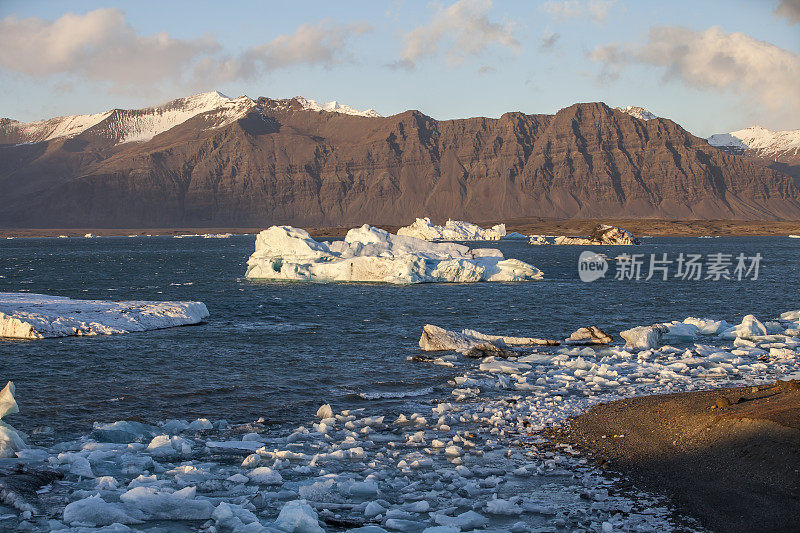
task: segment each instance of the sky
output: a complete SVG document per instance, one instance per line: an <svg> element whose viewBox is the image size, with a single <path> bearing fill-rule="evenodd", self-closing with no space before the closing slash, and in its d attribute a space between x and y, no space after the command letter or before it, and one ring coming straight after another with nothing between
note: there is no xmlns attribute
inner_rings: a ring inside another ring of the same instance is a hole
<svg viewBox="0 0 800 533"><path fill-rule="evenodd" d="M800 129L800 0L674 0L670 2L635 0L549 0L533 1L487 0L298 2L190 1L0 0L0 117L29 121L63 115L97 113L108 109L147 107L189 94L217 90L229 96L288 98L298 95L324 102L334 100L360 109L373 108L384 116L415 108L439 120L477 116L498 117L508 111L551 114L574 103L600 101L612 106L640 105L702 137L758 125L776 130Z"/></svg>

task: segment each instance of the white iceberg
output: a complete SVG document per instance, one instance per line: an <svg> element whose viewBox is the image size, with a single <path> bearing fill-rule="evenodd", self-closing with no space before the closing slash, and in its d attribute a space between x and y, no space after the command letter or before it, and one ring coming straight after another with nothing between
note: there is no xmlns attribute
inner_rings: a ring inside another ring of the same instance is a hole
<svg viewBox="0 0 800 533"><path fill-rule="evenodd" d="M0 458L14 457L17 452L27 448L22 435L13 427L0 420ZM5 387L0 392L0 419L9 414L19 413L19 409L14 397L15 389L13 382L9 381Z"/></svg>
<svg viewBox="0 0 800 533"><path fill-rule="evenodd" d="M661 346L663 335L669 330L668 326L661 324L655 324L651 326L640 326L620 332L620 336L626 341L625 348L632 349L654 349Z"/></svg>
<svg viewBox="0 0 800 533"><path fill-rule="evenodd" d="M466 353L471 349L488 343L501 348L513 346L526 346L557 345L558 341L534 338L505 336L484 334L474 330L466 329L461 332L449 331L431 324L425 324L419 343L420 348L425 351L447 351L451 350Z"/></svg>
<svg viewBox="0 0 800 533"><path fill-rule="evenodd" d="M488 241L500 240L506 236L506 229L504 224L496 225L488 229L484 229L472 223L448 219L444 226L433 225L428 217L418 218L410 225L398 229L397 235L414 237L428 241Z"/></svg>
<svg viewBox="0 0 800 533"><path fill-rule="evenodd" d="M470 249L466 246L450 243L432 243L414 237L394 235L380 229L366 225L349 230L343 241L327 242L316 242L306 231L288 226L273 226L259 233L256 239L255 252L248 258L246 277L256 279L399 283L509 281L527 281L541 279L543 275L539 269L516 259L505 259L501 251L492 249Z"/></svg>
<svg viewBox="0 0 800 533"><path fill-rule="evenodd" d="M113 334L158 329L199 323L210 314L202 302L161 301L130 301L78 300L65 297L37 294L35 293L0 293L0 337L29 338L27 339L79 335Z"/></svg>
<svg viewBox="0 0 800 533"><path fill-rule="evenodd" d="M575 245L584 246L607 245L639 245L640 241L627 230L612 225L599 224L594 228L589 237L576 237L560 236L550 237L542 235L530 235L529 244L536 245Z"/></svg>

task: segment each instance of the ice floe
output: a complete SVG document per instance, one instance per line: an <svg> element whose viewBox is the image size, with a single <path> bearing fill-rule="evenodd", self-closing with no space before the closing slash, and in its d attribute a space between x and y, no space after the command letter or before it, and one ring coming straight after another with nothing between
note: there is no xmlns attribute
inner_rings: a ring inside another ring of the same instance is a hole
<svg viewBox="0 0 800 533"><path fill-rule="evenodd" d="M343 241L317 242L306 231L288 226L273 226L261 232L256 238L255 251L248 259L246 277L255 279L406 283L445 282L481 282L529 281L541 279L543 275L539 269L516 259L505 259L501 251L492 249L470 249L466 246L452 243L432 243L414 237L394 235L380 229L366 225L349 230Z"/></svg>
<svg viewBox="0 0 800 533"><path fill-rule="evenodd" d="M9 293L0 293L0 337L25 338L29 339L78 335L116 334L174 327L199 323L210 314L203 302L155 301L127 301L81 300L64 297L29 293Z"/></svg>
<svg viewBox="0 0 800 533"><path fill-rule="evenodd" d="M19 409L14 396L15 390L13 382L8 382L4 388L0 392L0 458L14 457L17 452L26 449L23 435L14 428L1 419L10 414L18 413Z"/></svg>
<svg viewBox="0 0 800 533"><path fill-rule="evenodd" d="M506 229L504 224L495 225L488 229L484 229L472 223L448 219L444 226L433 225L428 217L418 218L411 225L398 228L397 235L414 237L428 241L493 241L503 239L506 235Z"/></svg>
<svg viewBox="0 0 800 533"><path fill-rule="evenodd" d="M456 333L426 327L438 349L460 351L480 342L514 349L506 357L486 356L474 362L454 354L459 370L449 382L444 395L425 403L417 398L388 412L368 408L345 410L328 403L311 412L306 426L273 431L258 423L237 424L208 420L171 420L150 424L135 422L97 423L90 434L70 441L35 446L15 452L30 473L43 481L33 490L8 495L16 503L3 527L39 531L72 527L74 531L167 528L228 532L413 531L452 532L482 529L497 531L659 531L692 529L691 523L676 523L674 511L665 500L639 491L594 467L572 447L545 442L536 432L558 423L596 403L631 396L760 383L796 373L800 367L800 311L788 311L772 321L749 316L736 323L697 317L656 324L662 341L649 342L647 331L628 335L628 339L651 347L630 349L620 342L593 346L539 345L524 337L482 334L469 329ZM603 336L578 330L577 340ZM673 336L676 345L660 344ZM256 443L241 448L236 443Z"/></svg>
<svg viewBox="0 0 800 533"><path fill-rule="evenodd" d="M546 236L542 235L532 235L529 240L529 244L536 245L579 245L586 246L609 245L636 245L640 244L639 240L626 230L615 226L600 224L594 228L589 237Z"/></svg>

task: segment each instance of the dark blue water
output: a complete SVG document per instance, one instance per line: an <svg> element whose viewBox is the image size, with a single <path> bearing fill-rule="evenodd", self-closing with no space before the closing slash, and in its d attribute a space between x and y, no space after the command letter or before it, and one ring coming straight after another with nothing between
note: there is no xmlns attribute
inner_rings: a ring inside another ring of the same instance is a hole
<svg viewBox="0 0 800 533"><path fill-rule="evenodd" d="M674 260L679 252L708 254L717 252L763 256L758 281L621 281L607 279L585 284L577 278L577 258L583 246L530 246L521 242L492 243L506 254L541 267L547 277L541 282L510 284L430 284L410 286L367 284L268 283L243 279L246 259L253 250L254 236L239 236L228 239L170 238L24 239L0 241L0 291L26 291L93 299L199 300L206 303L211 315L202 325L125 335L0 342L0 380L14 380L22 412L12 418L14 425L26 431L40 425L83 434L93 421L128 419L152 422L169 418L225 418L232 422L248 422L262 417L278 426L307 422L321 403L330 402L336 408L389 407L409 399L364 400L358 393L407 393L440 386L462 370L409 361L425 322L452 329L471 328L493 333L561 338L583 325L596 325L613 334L629 327L694 316L723 318L733 321L750 312L765 320L800 306L800 240L781 237L700 239L647 238L635 253L666 253ZM612 257L633 248L596 248Z"/></svg>

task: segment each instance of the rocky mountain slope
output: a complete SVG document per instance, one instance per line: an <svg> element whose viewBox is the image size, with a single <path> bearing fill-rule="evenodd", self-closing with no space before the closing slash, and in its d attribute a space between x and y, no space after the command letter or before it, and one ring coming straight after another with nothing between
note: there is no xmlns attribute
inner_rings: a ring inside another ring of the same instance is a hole
<svg viewBox="0 0 800 533"><path fill-rule="evenodd" d="M481 118L439 121L413 110L388 117L335 104L321 104L299 97L287 100L235 98L209 92L143 110L114 110L103 114L63 118L29 124L0 120L0 184L8 200L0 205L0 227L255 227L276 223L302 225L406 224L420 216L481 221L520 217L599 218L800 219L800 193L789 178L749 158L725 153L666 119L611 108L601 103L576 104L551 115L505 114L498 119Z"/></svg>

